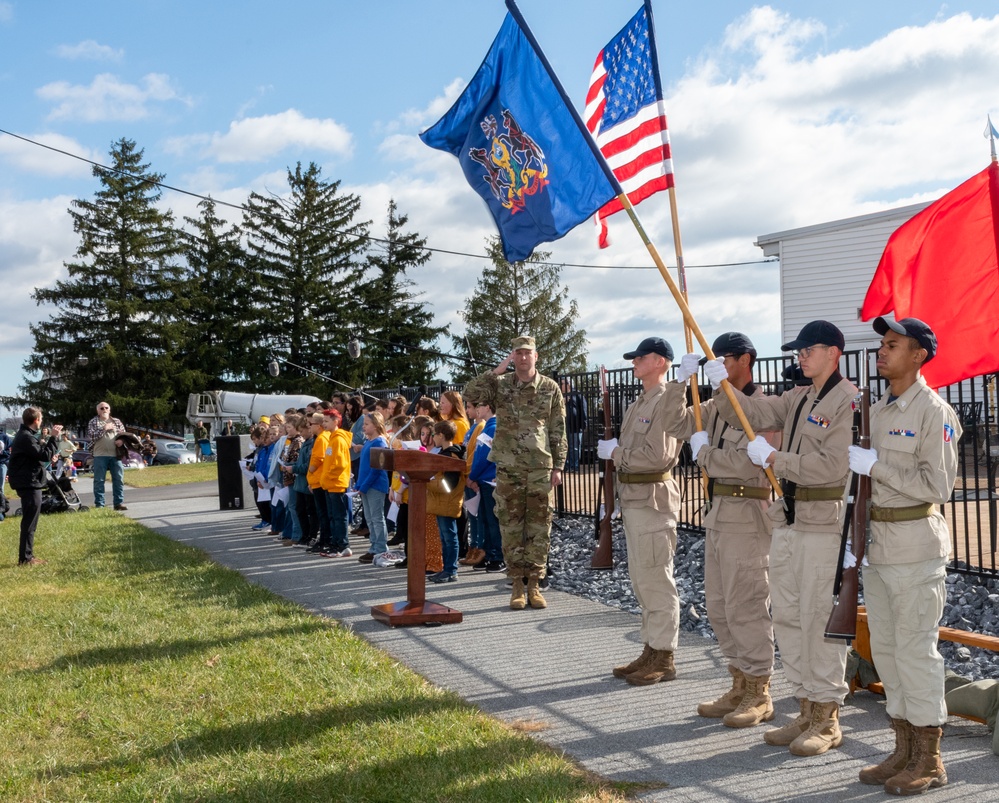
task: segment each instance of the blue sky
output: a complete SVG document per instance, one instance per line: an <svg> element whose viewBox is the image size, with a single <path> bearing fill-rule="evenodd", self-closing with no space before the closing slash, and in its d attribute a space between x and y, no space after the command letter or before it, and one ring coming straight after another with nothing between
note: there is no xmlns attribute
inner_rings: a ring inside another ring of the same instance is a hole
<svg viewBox="0 0 999 803"><path fill-rule="evenodd" d="M166 183L238 203L251 191L283 191L285 170L298 160L315 162L363 199L362 213L380 233L391 197L433 248L479 253L492 228L484 206L463 182L455 160L421 145L415 136L444 112L483 58L506 12L501 0L239 2L39 2L0 0L0 128L103 162L113 139L134 138ZM689 266L760 260L757 235L935 198L986 165L985 116L999 110L999 20L994 2L777 2L767 5L727 0L698 4L653 2L671 132L685 257ZM30 290L61 278L77 244L66 209L72 199L92 196L98 185L85 164L0 135L0 272L5 288L0 329L0 394L15 393L32 342L26 326L49 315L30 300ZM682 343L681 321L661 279L652 271L568 268L562 272L590 337L592 363L621 364L620 355L649 333ZM581 108L595 53L638 9L638 0L522 0L520 7L569 93ZM780 342L777 267L773 264L689 269L691 307L707 336L733 328L748 332L763 353L775 353ZM416 278L440 321L463 331L456 313L473 289L481 262L438 254ZM555 261L610 266L649 265L643 246L622 220L612 219L613 248L600 252L585 224L551 248ZM662 253L673 263L666 195L661 193L638 208ZM162 201L179 217L193 213L195 200L167 192Z"/></svg>

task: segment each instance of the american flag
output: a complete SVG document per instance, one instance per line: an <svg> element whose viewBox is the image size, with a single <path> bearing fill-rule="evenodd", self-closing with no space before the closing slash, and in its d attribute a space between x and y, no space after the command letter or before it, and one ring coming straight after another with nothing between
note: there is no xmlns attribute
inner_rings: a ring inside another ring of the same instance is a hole
<svg viewBox="0 0 999 803"><path fill-rule="evenodd" d="M645 6L598 54L591 78L583 117L587 126L633 206L657 192L673 187L673 169L665 109L654 71L653 45ZM604 249L609 243L605 218L623 209L620 201L614 199L599 210L595 217L599 232L599 246Z"/></svg>

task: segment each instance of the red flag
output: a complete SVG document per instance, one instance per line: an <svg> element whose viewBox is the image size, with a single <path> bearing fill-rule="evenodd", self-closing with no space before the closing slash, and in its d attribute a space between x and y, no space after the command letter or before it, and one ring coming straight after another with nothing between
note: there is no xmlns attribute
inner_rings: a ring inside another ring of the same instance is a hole
<svg viewBox="0 0 999 803"><path fill-rule="evenodd" d="M891 235L864 300L860 318L867 320L894 311L896 319L915 316L930 325L938 338L938 353L921 371L930 387L942 387L975 376L999 371L999 165L993 164L914 216Z"/></svg>
<svg viewBox="0 0 999 803"><path fill-rule="evenodd" d="M674 186L673 170L665 110L656 73L655 45L644 5L626 26L598 54L591 77L583 116L587 126L633 206L655 193ZM615 198L599 210L596 216L601 249L608 246L606 217L623 209L621 202Z"/></svg>

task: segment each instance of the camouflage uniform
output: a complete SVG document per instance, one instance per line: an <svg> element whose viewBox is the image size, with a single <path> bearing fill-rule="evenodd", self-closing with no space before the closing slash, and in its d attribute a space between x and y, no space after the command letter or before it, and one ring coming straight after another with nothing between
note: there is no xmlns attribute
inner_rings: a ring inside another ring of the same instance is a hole
<svg viewBox="0 0 999 803"><path fill-rule="evenodd" d="M544 578L550 540L550 532L554 497L551 482L552 470L565 464L567 452L564 399L556 381L537 373L530 382L520 383L512 373L499 376L490 371L473 379L465 388L464 396L491 401L498 422L489 459L497 464L495 510L501 531L503 552L508 576Z"/></svg>

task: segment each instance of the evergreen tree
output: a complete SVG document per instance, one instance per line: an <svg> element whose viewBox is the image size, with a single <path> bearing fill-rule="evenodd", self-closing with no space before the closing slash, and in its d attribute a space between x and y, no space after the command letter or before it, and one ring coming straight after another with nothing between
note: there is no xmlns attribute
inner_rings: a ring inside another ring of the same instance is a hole
<svg viewBox="0 0 999 803"><path fill-rule="evenodd" d="M110 153L112 169L92 168L101 186L92 200L74 200L69 211L80 240L75 261L66 263L69 278L56 282L55 287L38 289L33 295L35 302L53 304L57 310L48 321L29 327L35 340L34 351L24 366L26 372L41 372L42 378L22 386L24 397L64 423L84 422L92 418L97 400L109 400L115 415L127 423L150 425L174 419L186 410L187 395L201 378L178 362L178 353L184 343L183 302L176 293L181 278L176 262L179 246L171 212L158 209L161 192L154 184L164 177L151 172L135 142L123 138L112 144Z"/></svg>
<svg viewBox="0 0 999 803"><path fill-rule="evenodd" d="M199 203L200 218L184 217L190 229L181 233L188 268L187 285L183 294L187 303L186 319L190 328L187 337L189 345L184 354L185 363L205 375L202 390L254 390L265 368L266 359L262 359L260 351L261 323L254 311L258 302L254 289L253 274L248 270L239 227L230 225L217 216L215 202L209 199Z"/></svg>
<svg viewBox="0 0 999 803"><path fill-rule="evenodd" d="M359 309L357 291L363 275L363 259L367 246L368 222L354 222L361 203L357 196L339 192L340 181L323 181L320 168L313 162L304 170L299 162L294 171L288 170L289 195L265 197L251 192L244 217L249 267L256 275L256 314L263 330L255 357L263 367L271 354L349 384L357 384L361 376L358 364L347 356L346 343L357 326ZM257 388L296 393L307 392L326 397L332 392L326 383L312 375L291 370L272 380L261 369Z"/></svg>
<svg viewBox="0 0 999 803"><path fill-rule="evenodd" d="M364 343L360 366L366 384L375 387L402 385L416 386L425 383L440 360L433 352L436 339L447 332L447 327L434 326L432 313L421 299L422 294L413 290L414 284L406 272L424 265L430 258L430 252L425 249L426 239L413 232L403 232L409 217L399 213L395 201L391 200L388 207L387 243L376 243L368 256L369 278L363 289L363 321L357 334Z"/></svg>
<svg viewBox="0 0 999 803"><path fill-rule="evenodd" d="M493 263L484 269L478 281L474 295L467 299L460 314L465 324L469 346L480 366L495 367L509 354L513 338L519 335L529 335L535 337L539 354L538 369L545 374L566 373L586 370L587 346L586 331L577 327L578 309L576 301L568 298L568 288L561 285L559 267L548 262L551 253L535 252L527 261L510 263L504 259L498 238L491 237L486 250ZM471 375L469 369L456 368L453 372L455 381L466 381ZM454 349L459 352L466 350L465 340L452 336Z"/></svg>

